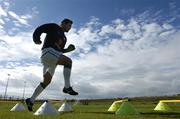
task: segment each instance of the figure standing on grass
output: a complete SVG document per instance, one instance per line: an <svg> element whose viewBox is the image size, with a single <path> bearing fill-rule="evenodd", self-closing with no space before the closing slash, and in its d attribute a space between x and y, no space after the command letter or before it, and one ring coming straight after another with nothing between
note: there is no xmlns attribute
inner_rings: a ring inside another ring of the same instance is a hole
<svg viewBox="0 0 180 119"><path fill-rule="evenodd" d="M43 82L40 83L36 88L34 92L31 97L26 99L26 103L29 111L32 111L33 104L35 100L40 94L50 83L55 71L57 65L62 65L64 66L63 73L65 85L63 89L63 92L71 95L78 95L78 93L73 90L70 84L70 79L72 63L72 60L68 57L62 54L65 53L70 52L74 50L75 50L75 46L71 44L65 49L65 45L67 40L65 35L64 32L68 32L70 30L73 23L70 19L63 19L60 25L54 23L50 23L42 25L35 29L34 33L33 34L33 40L35 44L41 44L42 42L40 39L40 37L42 33L46 33L46 38L45 36L44 42L42 48L41 61L43 65Z"/></svg>

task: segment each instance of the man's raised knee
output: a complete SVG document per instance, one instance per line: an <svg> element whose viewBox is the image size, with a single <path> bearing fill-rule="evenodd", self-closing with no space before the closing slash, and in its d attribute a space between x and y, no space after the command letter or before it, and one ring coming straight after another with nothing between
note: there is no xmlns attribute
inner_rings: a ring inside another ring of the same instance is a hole
<svg viewBox="0 0 180 119"><path fill-rule="evenodd" d="M69 68L73 67L72 66L72 60L69 58L67 62L67 63L64 64L64 67Z"/></svg>

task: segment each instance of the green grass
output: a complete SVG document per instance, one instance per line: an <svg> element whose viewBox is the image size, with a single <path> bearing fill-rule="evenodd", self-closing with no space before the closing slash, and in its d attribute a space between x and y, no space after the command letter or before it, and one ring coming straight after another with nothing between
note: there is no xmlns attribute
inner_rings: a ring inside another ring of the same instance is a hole
<svg viewBox="0 0 180 119"><path fill-rule="evenodd" d="M154 108L157 104L157 102L150 101L144 102L146 101L130 101L130 102L137 110L140 114L139 115L129 116L131 115L126 116L116 115L113 113L107 112L108 109L112 103L113 102L107 101L101 101L103 102L97 101L92 101L87 105L78 104L73 106L73 112L60 113L56 116L35 116L34 117L33 112L28 112L27 110L18 112L12 112L8 111L18 102L13 101L9 101L5 102L4 101L0 102L0 119L180 119L180 105L173 103L167 104L174 110L171 112L157 112L153 111ZM35 103L34 108L34 110L37 110L42 103ZM53 104L56 108L57 109L60 107L61 103L54 102Z"/></svg>

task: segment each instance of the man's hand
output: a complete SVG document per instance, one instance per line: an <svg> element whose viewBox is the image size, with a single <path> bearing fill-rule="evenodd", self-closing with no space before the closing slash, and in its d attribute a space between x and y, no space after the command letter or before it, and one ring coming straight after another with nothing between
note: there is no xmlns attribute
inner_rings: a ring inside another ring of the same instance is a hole
<svg viewBox="0 0 180 119"><path fill-rule="evenodd" d="M71 51L75 50L75 46L72 44L70 44L67 48L62 50L63 53L71 52Z"/></svg>
<svg viewBox="0 0 180 119"><path fill-rule="evenodd" d="M42 43L42 40L41 42L40 37L37 37L33 36L33 40L35 44L39 44L38 45Z"/></svg>
<svg viewBox="0 0 180 119"><path fill-rule="evenodd" d="M75 50L75 46L72 44L70 44L67 49L68 49L69 52Z"/></svg>

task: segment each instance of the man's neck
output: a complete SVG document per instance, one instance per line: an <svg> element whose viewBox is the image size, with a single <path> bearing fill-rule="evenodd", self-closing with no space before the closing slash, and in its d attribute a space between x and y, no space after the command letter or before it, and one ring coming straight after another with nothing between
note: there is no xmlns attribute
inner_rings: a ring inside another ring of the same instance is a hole
<svg viewBox="0 0 180 119"><path fill-rule="evenodd" d="M62 25L60 25L60 27L63 31L64 33L65 31Z"/></svg>

